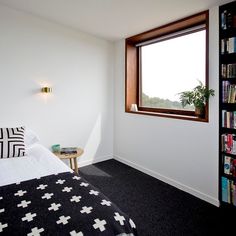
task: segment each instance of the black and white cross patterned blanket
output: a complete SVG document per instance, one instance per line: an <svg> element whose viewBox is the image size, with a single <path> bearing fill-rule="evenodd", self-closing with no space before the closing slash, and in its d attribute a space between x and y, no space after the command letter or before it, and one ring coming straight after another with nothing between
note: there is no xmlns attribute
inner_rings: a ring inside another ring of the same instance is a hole
<svg viewBox="0 0 236 236"><path fill-rule="evenodd" d="M103 235L108 236L116 235L123 236L127 235L130 236L137 235L136 228L134 222L97 189L91 185L80 176L68 172L56 175L52 175L18 183L0 187L0 235L17 236L25 235L30 236L56 235L87 236Z"/></svg>

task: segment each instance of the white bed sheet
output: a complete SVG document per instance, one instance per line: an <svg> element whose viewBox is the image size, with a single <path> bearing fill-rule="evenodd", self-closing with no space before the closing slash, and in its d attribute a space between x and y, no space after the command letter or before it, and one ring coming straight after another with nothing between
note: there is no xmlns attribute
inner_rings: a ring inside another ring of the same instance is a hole
<svg viewBox="0 0 236 236"><path fill-rule="evenodd" d="M50 151L40 144L34 144L32 147L27 149L27 156L23 157L16 158L0 159L0 186L2 186L27 180L44 176L65 172L72 172L72 170L64 163L60 160L52 153Z"/></svg>

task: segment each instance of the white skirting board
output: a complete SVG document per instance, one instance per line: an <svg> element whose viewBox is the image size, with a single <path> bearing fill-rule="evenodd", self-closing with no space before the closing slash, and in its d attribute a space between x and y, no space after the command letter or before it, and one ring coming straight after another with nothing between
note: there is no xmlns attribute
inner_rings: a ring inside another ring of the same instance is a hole
<svg viewBox="0 0 236 236"><path fill-rule="evenodd" d="M160 180L175 187L188 193L207 202L219 207L219 200L212 197L201 192L183 184L174 180L164 176L158 173L143 167L139 165L132 162L128 161L123 158L119 156L115 155L114 158L116 160L132 167L142 172Z"/></svg>
<svg viewBox="0 0 236 236"><path fill-rule="evenodd" d="M108 156L99 157L94 159L84 160L86 161L80 161L78 158L78 166L79 168L85 166L93 164L104 161L111 159L113 159L113 156L112 155L108 155Z"/></svg>

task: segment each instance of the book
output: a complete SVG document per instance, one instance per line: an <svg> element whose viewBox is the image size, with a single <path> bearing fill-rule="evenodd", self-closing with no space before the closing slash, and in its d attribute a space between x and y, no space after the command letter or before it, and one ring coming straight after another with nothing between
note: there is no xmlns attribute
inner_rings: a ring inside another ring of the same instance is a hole
<svg viewBox="0 0 236 236"><path fill-rule="evenodd" d="M227 17L227 12L225 9L225 11L221 13L221 27L223 30L227 29L226 19Z"/></svg>
<svg viewBox="0 0 236 236"><path fill-rule="evenodd" d="M222 78L226 78L227 76L227 65L226 64L222 64L221 67L221 74Z"/></svg>
<svg viewBox="0 0 236 236"><path fill-rule="evenodd" d="M232 10L224 10L221 14L221 29L224 30L234 28L236 27L236 14L235 10L231 9Z"/></svg>
<svg viewBox="0 0 236 236"><path fill-rule="evenodd" d="M236 135L234 134L232 134L232 145L231 152L232 154L236 154Z"/></svg>
<svg viewBox="0 0 236 236"><path fill-rule="evenodd" d="M227 52L230 53L235 53L236 51L236 37L232 37L228 39L228 45Z"/></svg>
<svg viewBox="0 0 236 236"><path fill-rule="evenodd" d="M231 38L226 38L221 40L221 54L236 53L236 37L229 37Z"/></svg>
<svg viewBox="0 0 236 236"><path fill-rule="evenodd" d="M233 115L234 118L233 123L233 128L236 129L236 111L232 112L234 113L234 117Z"/></svg>
<svg viewBox="0 0 236 236"><path fill-rule="evenodd" d="M228 202L228 179L224 177L221 178L222 184L222 201L227 202Z"/></svg>
<svg viewBox="0 0 236 236"><path fill-rule="evenodd" d="M227 181L227 189L228 199L228 203L231 203L231 182L228 178Z"/></svg>
<svg viewBox="0 0 236 236"><path fill-rule="evenodd" d="M224 156L224 173L230 175L231 173L230 169L231 165L231 157L227 156Z"/></svg>
<svg viewBox="0 0 236 236"><path fill-rule="evenodd" d="M231 170L230 170L232 174L233 177L236 177L236 159L232 159L231 162Z"/></svg>
<svg viewBox="0 0 236 236"><path fill-rule="evenodd" d="M221 54L223 54L227 53L227 39L222 39L221 42Z"/></svg>
<svg viewBox="0 0 236 236"><path fill-rule="evenodd" d="M63 154L76 154L77 152L77 147L64 147L63 149L62 147L60 153Z"/></svg>
<svg viewBox="0 0 236 236"><path fill-rule="evenodd" d="M236 111L232 111L222 110L222 127L234 129L236 129Z"/></svg>
<svg viewBox="0 0 236 236"><path fill-rule="evenodd" d="M235 207L236 205L236 186L234 182L232 180L231 185L231 190L232 202Z"/></svg>

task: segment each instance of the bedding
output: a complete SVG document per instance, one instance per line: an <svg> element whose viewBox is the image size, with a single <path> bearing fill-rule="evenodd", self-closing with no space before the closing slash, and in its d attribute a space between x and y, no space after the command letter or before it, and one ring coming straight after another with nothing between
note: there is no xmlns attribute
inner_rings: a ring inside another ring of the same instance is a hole
<svg viewBox="0 0 236 236"><path fill-rule="evenodd" d="M72 173L65 172L55 175L51 175L44 177L1 187L0 198L0 231L1 235L66 235L119 235L136 235L136 230L133 221L120 210L107 198L98 190L81 177Z"/></svg>
<svg viewBox="0 0 236 236"><path fill-rule="evenodd" d="M49 235L94 236L99 235L110 236L114 235L119 236L132 236L137 235L136 227L132 220L97 189L80 176L75 174L62 162L48 150L39 144L35 144L31 148L27 150L27 156L20 158L0 159L0 235L18 235L38 236Z"/></svg>
<svg viewBox="0 0 236 236"><path fill-rule="evenodd" d="M32 130L27 127L25 129L25 135L24 140L26 148L28 148L32 146L33 144L38 143L39 143L40 139L39 138Z"/></svg>
<svg viewBox="0 0 236 236"><path fill-rule="evenodd" d="M0 186L14 183L44 176L64 172L73 172L70 168L61 161L52 153L46 148L38 143L26 149L26 156L19 158L14 158L0 159Z"/></svg>

